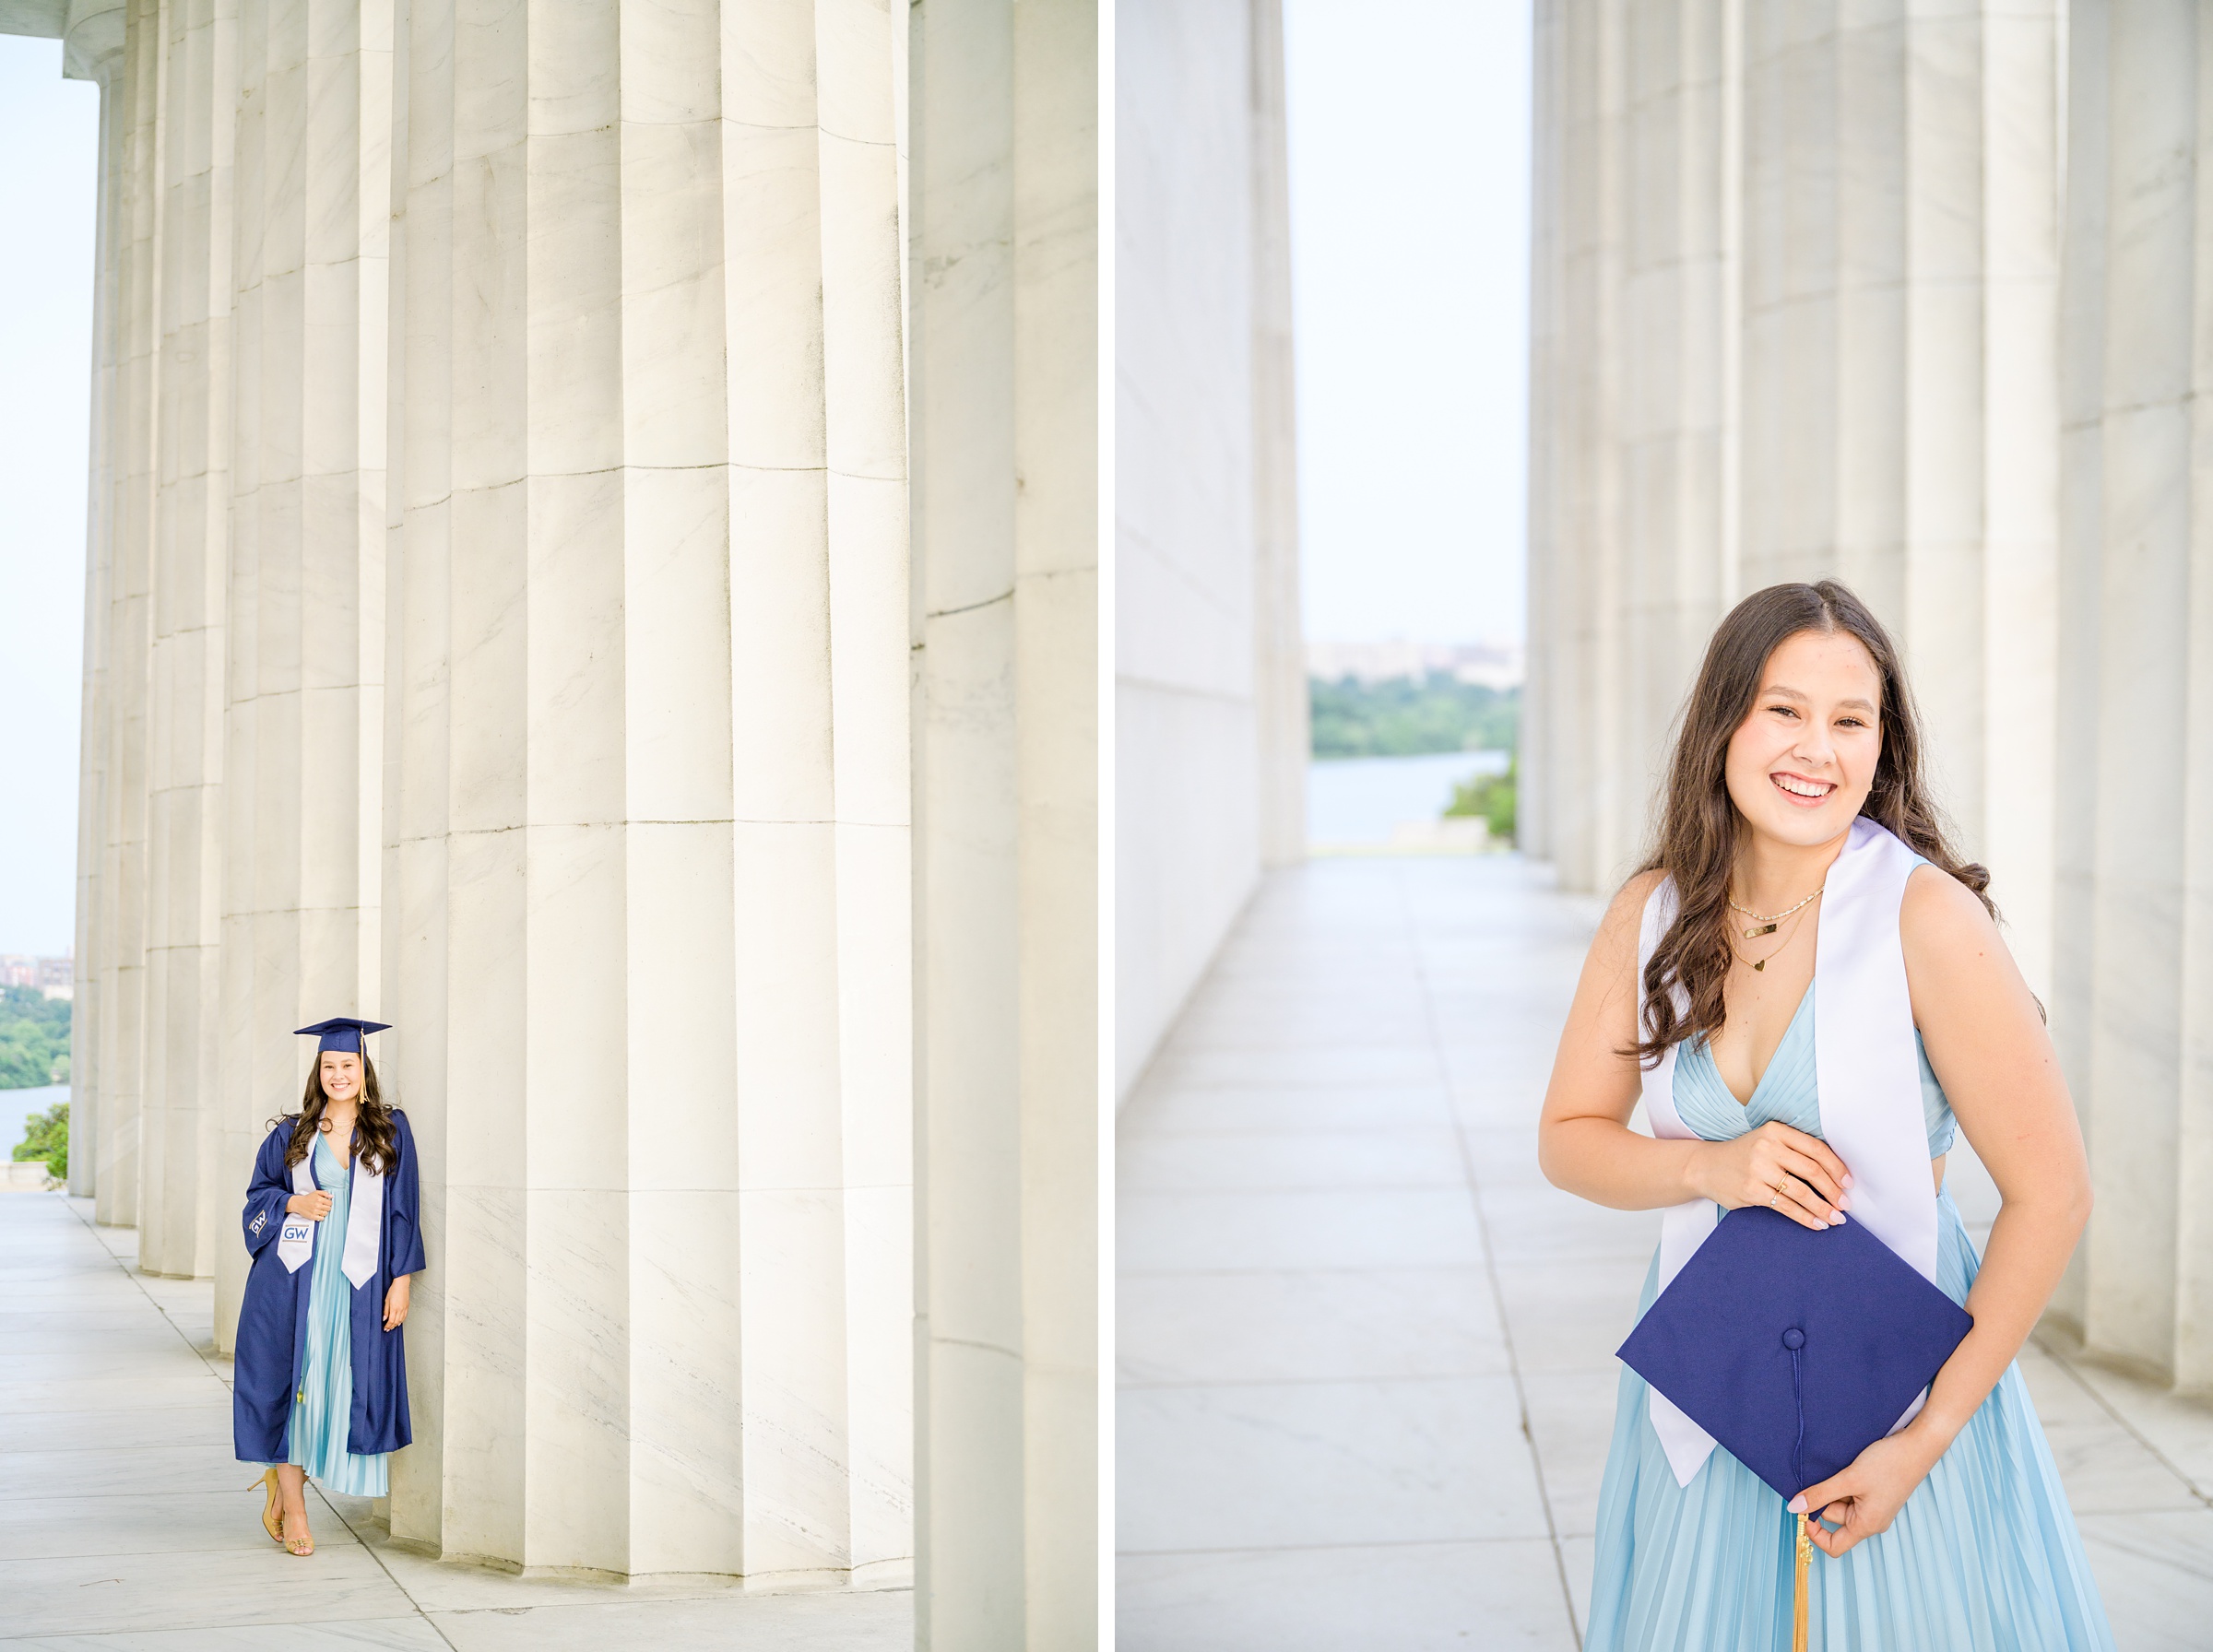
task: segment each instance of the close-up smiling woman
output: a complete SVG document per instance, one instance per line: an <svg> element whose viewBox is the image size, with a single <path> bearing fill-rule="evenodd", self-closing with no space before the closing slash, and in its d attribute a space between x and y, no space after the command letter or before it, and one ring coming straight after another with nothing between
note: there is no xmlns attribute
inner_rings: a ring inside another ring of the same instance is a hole
<svg viewBox="0 0 2213 1652"><path fill-rule="evenodd" d="M2083 1143L2041 1014L2000 934L1984 869L1960 861L1929 797L1918 717L1892 640L1852 591L1828 580L1759 590L1726 615L1709 645L1672 750L1654 853L1614 898L1582 970L1544 1102L1539 1149L1544 1174L1559 1187L1611 1209L1667 1211L1638 1309L1639 1322L1668 1308L1688 1375L1648 1383L1630 1339L1599 1504L1587 1652L1805 1645L1831 1648L2111 1648L2113 1640L2053 1461L2016 1360L2085 1228L2091 1197ZM1786 1465L1823 1425L1813 1372L1848 1370L1875 1386L1887 1361L1908 1372L1904 1418L1873 1429L1827 1477L1762 1479L1698 1420L1708 1392L1728 1396L1703 1414L1723 1434L1759 1409L1745 1397L1770 1380ZM1980 1261L1945 1180L1945 1159L1962 1130L2004 1200ZM1919 1370L1896 1351L1940 1293L1966 1310L1942 1352ZM1879 1306L1838 1328L1817 1316L1840 1279ZM1757 1319L1767 1289L1807 1310L1780 1310L1781 1328ZM1629 1127L1640 1100L1651 1136Z"/></svg>
<svg viewBox="0 0 2213 1652"><path fill-rule="evenodd" d="M426 1266L419 1216L419 1178L414 1140L404 1112L385 1104L363 1040L385 1024L344 1017L298 1030L319 1040L299 1114L273 1120L256 1157L241 1220L251 1261L238 1328L233 1393L234 1446L239 1460L265 1465L263 1526L295 1556L315 1552L304 1491L309 1476L326 1491L369 1499L388 1495L388 1455L411 1442L402 1328L410 1307L411 1277Z"/></svg>

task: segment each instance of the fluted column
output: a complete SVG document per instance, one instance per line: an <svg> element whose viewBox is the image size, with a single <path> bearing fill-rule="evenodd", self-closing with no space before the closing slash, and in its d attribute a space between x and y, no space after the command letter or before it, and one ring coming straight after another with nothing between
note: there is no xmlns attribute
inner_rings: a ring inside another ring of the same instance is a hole
<svg viewBox="0 0 2213 1652"><path fill-rule="evenodd" d="M101 898L94 945L100 961L96 1215L102 1223L131 1226L137 1221L145 1023L147 711L150 648L149 610L154 547L154 460L159 392L160 201L161 58L158 0L131 0L119 78L123 101L115 395L109 408L106 463L109 504L103 693Z"/></svg>
<svg viewBox="0 0 2213 1652"><path fill-rule="evenodd" d="M1087 3L958 5L925 0L913 8L910 367L917 674L915 690L917 1061L917 1643L951 1652L1094 1646L1097 1622L1097 926L1096 13Z"/></svg>
<svg viewBox="0 0 2213 1652"><path fill-rule="evenodd" d="M1900 638L1930 732L1936 779L1970 853L1993 865L2017 956L2040 989L2050 983L2055 647L2058 21L2053 8L1985 6L1929 17L1901 6L1834 11L1763 2L1746 6L1745 173L1744 588L1835 572L1865 597Z"/></svg>
<svg viewBox="0 0 2213 1652"><path fill-rule="evenodd" d="M1536 148L1545 190L1535 268L1533 395L1531 763L1539 798L1531 847L1552 859L1568 888L1594 888L1615 877L1634 848L1640 802L1625 773L1621 671L1620 419L1623 171L1623 0L1586 6L1562 2L1543 6L1537 28L1538 94L1546 124Z"/></svg>
<svg viewBox="0 0 2213 1652"><path fill-rule="evenodd" d="M1620 547L1609 599L1619 607L1616 775L1600 784L1614 792L1611 828L1593 846L1597 876L1618 875L1644 847L1671 727L1714 625L1736 594L1735 370L1739 290L1736 200L1740 99L1734 24L1739 8L1726 0L1627 0L1621 38L1620 195L1618 483L1606 532Z"/></svg>
<svg viewBox="0 0 2213 1652"><path fill-rule="evenodd" d="M394 1465L393 1530L449 1554L626 1575L724 1572L763 1581L898 1581L911 1551L907 1469L905 559L894 93L903 14L827 0L813 6L659 10L602 3L412 9L399 44L403 142L392 567L385 967L390 1061L421 1143L431 1264L410 1328L417 1446Z"/></svg>
<svg viewBox="0 0 2213 1652"><path fill-rule="evenodd" d="M391 98L391 0L253 0L241 14L234 253L235 428L228 618L219 1032L223 1094L220 1186L240 1188L268 1119L297 1105L310 1053L291 1031L306 1021L347 1013L379 1018L380 796L384 653L384 467ZM248 1258L228 1241L218 1250L218 1337L231 1336Z"/></svg>
<svg viewBox="0 0 2213 1652"><path fill-rule="evenodd" d="M178 1278L211 1274L230 1233L218 1210L236 1189L217 1174L218 1029L224 603L228 572L231 143L237 41L231 7L216 0L173 0L158 18L163 94L160 187L160 382L147 733L148 766L144 1096L141 1106L140 1268Z"/></svg>
<svg viewBox="0 0 2213 1652"><path fill-rule="evenodd" d="M101 1127L104 910L112 891L104 876L106 784L111 706L107 688L108 631L116 497L112 482L121 379L121 268L124 218L124 167L129 128L121 0L94 5L79 0L65 28L65 73L96 81L101 96L87 521L88 529L74 945L69 1191L76 1198L94 1196L106 1139Z"/></svg>
<svg viewBox="0 0 2213 1652"><path fill-rule="evenodd" d="M2213 773L2204 731L2213 725L2213 431L2201 409L2209 389L2207 320L2213 279L2200 254L2213 176L2213 115L2202 92L2213 41L2199 8L2179 3L2075 13L2072 60L2067 332L2067 534L2061 574L2070 614L2059 699L2068 708L2058 761L2080 798L2064 816L2060 988L2053 1018L2086 1121L2097 1200L2088 1241L2060 1309L2077 1321L2093 1352L2168 1375L2183 1389L2213 1392Z"/></svg>

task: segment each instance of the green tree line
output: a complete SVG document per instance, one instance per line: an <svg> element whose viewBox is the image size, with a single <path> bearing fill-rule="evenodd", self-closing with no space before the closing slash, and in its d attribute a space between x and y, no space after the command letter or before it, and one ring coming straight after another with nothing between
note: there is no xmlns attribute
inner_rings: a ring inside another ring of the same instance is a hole
<svg viewBox="0 0 2213 1652"><path fill-rule="evenodd" d="M1367 682L1350 677L1335 680L1310 678L1311 754L1317 758L1419 755L1484 749L1514 749L1518 726L1519 689L1503 690L1461 681L1447 673L1434 672L1421 680L1402 678Z"/></svg>
<svg viewBox="0 0 2213 1652"><path fill-rule="evenodd" d="M37 988L0 987L0 1089L34 1088L68 1081L72 1006L68 999L47 999Z"/></svg>

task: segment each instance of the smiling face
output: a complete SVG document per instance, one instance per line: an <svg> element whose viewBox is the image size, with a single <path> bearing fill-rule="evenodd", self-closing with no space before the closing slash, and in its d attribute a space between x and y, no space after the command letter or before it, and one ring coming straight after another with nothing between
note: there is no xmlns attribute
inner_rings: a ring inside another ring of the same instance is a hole
<svg viewBox="0 0 2213 1652"><path fill-rule="evenodd" d="M1797 631L1776 647L1766 663L1751 712L1731 738L1725 757L1725 785L1738 810L1754 830L1796 846L1812 846L1832 841L1848 829L1872 789L1880 753L1880 674L1866 647L1848 632Z"/></svg>
<svg viewBox="0 0 2213 1652"><path fill-rule="evenodd" d="M320 1081L325 1095L333 1102L359 1097L362 1080L361 1058L356 1052L324 1051L319 1054Z"/></svg>

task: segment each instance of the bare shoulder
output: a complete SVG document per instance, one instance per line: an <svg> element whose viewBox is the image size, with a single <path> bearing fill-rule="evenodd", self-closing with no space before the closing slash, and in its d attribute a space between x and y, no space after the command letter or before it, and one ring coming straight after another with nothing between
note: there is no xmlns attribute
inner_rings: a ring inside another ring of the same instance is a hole
<svg viewBox="0 0 2213 1652"><path fill-rule="evenodd" d="M1925 865L1916 867L1908 879L1899 913L1900 938L1911 981L1963 984L1970 978L1992 982L2018 975L2011 953L1989 913L1974 891L1936 867Z"/></svg>
<svg viewBox="0 0 2213 1652"><path fill-rule="evenodd" d="M1608 960L1627 968L1633 967L1644 908L1652 891L1664 880L1665 873L1656 869L1637 873L1625 883L1613 898L1593 938L1591 954L1593 961Z"/></svg>
<svg viewBox="0 0 2213 1652"><path fill-rule="evenodd" d="M1643 911L1651 894L1664 881L1666 874L1663 869L1654 868L1637 873L1626 881L1610 903L1604 922L1605 927L1622 924L1633 929L1639 925Z"/></svg>
<svg viewBox="0 0 2213 1652"><path fill-rule="evenodd" d="M1907 881L1899 914L1901 937L1907 946L1935 954L1949 953L1959 949L1974 953L2003 946L1998 931L1982 900L1962 882L1933 865L1924 864L1915 867Z"/></svg>

